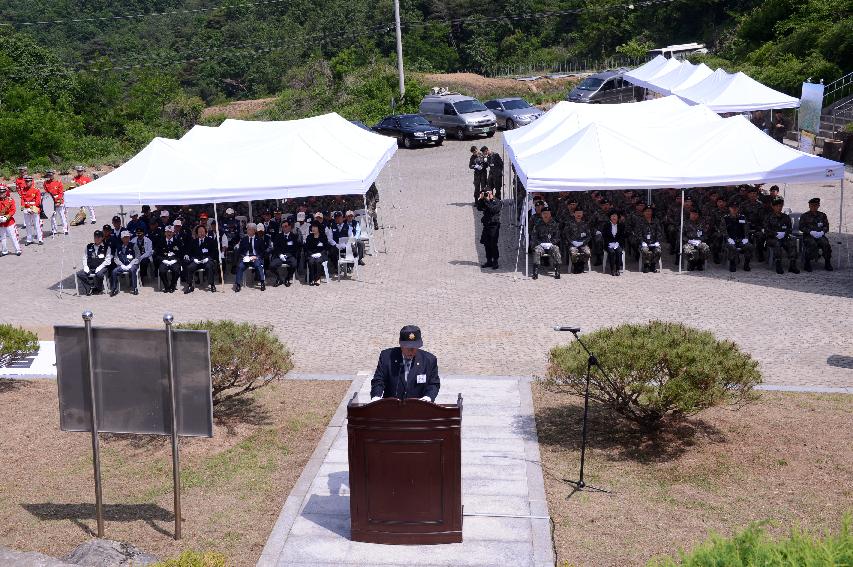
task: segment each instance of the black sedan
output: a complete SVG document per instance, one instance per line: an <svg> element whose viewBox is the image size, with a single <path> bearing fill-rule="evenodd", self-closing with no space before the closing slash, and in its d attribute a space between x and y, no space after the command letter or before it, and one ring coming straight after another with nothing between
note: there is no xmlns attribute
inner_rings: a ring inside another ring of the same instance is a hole
<svg viewBox="0 0 853 567"><path fill-rule="evenodd" d="M432 126L423 116L412 114L387 116L372 128L377 133L398 138L398 144L410 149L418 145L429 144L441 145L446 137L445 129Z"/></svg>

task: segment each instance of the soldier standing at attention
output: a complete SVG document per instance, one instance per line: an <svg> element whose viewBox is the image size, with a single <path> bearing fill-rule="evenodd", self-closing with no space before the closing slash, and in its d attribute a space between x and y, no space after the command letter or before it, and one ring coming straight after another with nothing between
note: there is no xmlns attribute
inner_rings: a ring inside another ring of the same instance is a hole
<svg viewBox="0 0 853 567"><path fill-rule="evenodd" d="M820 199L816 197L808 200L809 210L801 214L799 228L803 235L803 242L805 249L804 269L808 272L812 271L811 262L817 260L818 252L822 252L826 271L832 271L831 258L832 248L825 234L830 230L827 215L819 210L820 204Z"/></svg>
<svg viewBox="0 0 853 567"><path fill-rule="evenodd" d="M62 221L64 235L68 235L68 223L66 209L64 202L64 186L61 180L55 178L55 170L49 170L45 173L46 178L43 184L44 190L54 199L54 214L50 217L52 235L57 232L56 216L58 215Z"/></svg>
<svg viewBox="0 0 853 567"><path fill-rule="evenodd" d="M774 254L775 269L778 274L784 274L782 260L786 257L790 260L789 271L798 275L796 252L796 244L792 235L792 222L789 216L782 212L784 201L781 197L776 197L771 204L772 212L765 220L766 245Z"/></svg>
<svg viewBox="0 0 853 567"><path fill-rule="evenodd" d="M32 244L34 238L41 246L43 243L43 238L40 215L41 207L41 193L34 185L32 176L26 174L25 179L25 187L19 191L19 195L21 202L21 207L24 213L24 218L26 230L26 246Z"/></svg>
<svg viewBox="0 0 853 567"><path fill-rule="evenodd" d="M487 262L480 267L487 268L498 269L499 249L499 236L502 202L495 197L495 192L491 190L480 193L477 202L477 209L483 213L481 220L483 226L480 241L484 245Z"/></svg>
<svg viewBox="0 0 853 567"><path fill-rule="evenodd" d="M470 146L471 157L469 159L469 169L473 170L474 174L474 196L475 204L481 191L485 189L487 180L487 164L483 155L477 150L476 146Z"/></svg>
<svg viewBox="0 0 853 567"><path fill-rule="evenodd" d="M15 222L14 216L16 209L16 205L6 185L0 185L0 245L3 247L0 250L0 257L8 255L8 251L6 243L7 236L11 240L17 256L21 256L21 251L19 241L17 228Z"/></svg>

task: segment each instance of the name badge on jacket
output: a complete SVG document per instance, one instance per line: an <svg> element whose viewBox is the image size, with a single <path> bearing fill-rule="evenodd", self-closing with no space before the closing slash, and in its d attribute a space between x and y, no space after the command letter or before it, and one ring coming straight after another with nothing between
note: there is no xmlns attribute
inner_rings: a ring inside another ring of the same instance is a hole
<svg viewBox="0 0 853 567"><path fill-rule="evenodd" d="M425 384L426 382L426 374L418 374L416 378L416 383L419 384Z"/></svg>

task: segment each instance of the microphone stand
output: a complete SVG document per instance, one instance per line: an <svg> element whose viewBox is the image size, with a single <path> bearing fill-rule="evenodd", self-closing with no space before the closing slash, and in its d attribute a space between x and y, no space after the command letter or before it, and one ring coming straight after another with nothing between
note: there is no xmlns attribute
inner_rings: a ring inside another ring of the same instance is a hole
<svg viewBox="0 0 853 567"><path fill-rule="evenodd" d="M601 373L606 375L597 358L588 348L578 335L580 328L558 328L555 330L567 330L572 333L575 339L581 346L588 356L585 380L584 405L582 428L581 451L579 477L577 481L565 479L562 479L575 487L569 497L576 492L583 491L590 491L610 494L610 491L605 489L586 484L584 478L585 456L587 440L588 426L588 418L589 396L591 373L593 366L597 367Z"/></svg>

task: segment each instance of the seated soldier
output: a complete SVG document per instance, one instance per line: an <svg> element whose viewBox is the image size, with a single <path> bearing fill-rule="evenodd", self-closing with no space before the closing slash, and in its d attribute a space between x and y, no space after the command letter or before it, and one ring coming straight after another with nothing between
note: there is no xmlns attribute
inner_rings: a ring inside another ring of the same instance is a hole
<svg viewBox="0 0 853 567"><path fill-rule="evenodd" d="M131 285L133 295L138 295L138 282L139 260L137 256L135 247L130 243L131 235L129 231L125 230L120 233L121 237L121 243L114 257L115 266L111 275L111 289L110 296L113 297L118 294L118 280L120 275L126 273L130 273Z"/></svg>
<svg viewBox="0 0 853 567"><path fill-rule="evenodd" d="M819 210L820 204L820 199L816 197L808 200L809 211L801 214L799 228L803 235L803 244L805 249L804 262L804 269L808 272L812 271L811 263L817 260L821 252L824 259L825 268L828 272L833 270L831 262L832 249L826 234L829 230L829 224L827 215Z"/></svg>
<svg viewBox="0 0 853 567"><path fill-rule="evenodd" d="M730 272L735 272L738 259L738 253L743 254L744 260L743 269L747 272L751 270L750 265L753 249L753 247L749 241L750 228L746 217L739 212L739 204L735 201L729 202L729 215L725 216L723 226L729 258L729 268Z"/></svg>
<svg viewBox="0 0 853 567"><path fill-rule="evenodd" d="M196 236L191 242L188 252L189 260L185 269L185 294L194 292L194 276L197 271L204 270L207 277L209 291L216 292L214 274L215 260L218 254L217 243L216 239L208 235L205 225L199 225L196 230Z"/></svg>
<svg viewBox="0 0 853 567"><path fill-rule="evenodd" d="M612 276L620 276L623 268L622 263L622 255L625 245L627 237L627 231L624 224L621 220L619 214L615 211L611 211L608 223L603 226L600 230L602 234L604 246L609 271Z"/></svg>
<svg viewBox="0 0 853 567"><path fill-rule="evenodd" d="M135 252L139 265L139 272L140 280L144 280L144 277L148 270L153 258L153 243L146 235L141 225L137 225L136 229L136 236L131 240L131 244L134 246Z"/></svg>
<svg viewBox="0 0 853 567"><path fill-rule="evenodd" d="M158 271L164 293L171 293L175 291L181 274L182 268L180 260L185 254L183 244L175 235L174 227L171 225L167 225L164 231L165 235L159 242L160 245L155 252L159 266Z"/></svg>
<svg viewBox="0 0 853 567"><path fill-rule="evenodd" d="M103 292L103 280L112 262L112 254L108 246L104 242L102 230L95 230L93 236L93 242L87 245L81 269L76 275L80 285L85 295L100 294Z"/></svg>
<svg viewBox="0 0 853 567"><path fill-rule="evenodd" d="M259 237L257 233L257 225L253 223L246 224L246 235L241 239L237 249L238 258L235 282L233 288L235 292L239 292L243 285L243 276L246 269L250 267L254 268L260 283L260 290L265 291L265 276L263 262L263 258L267 251L266 245L268 244L265 238Z"/></svg>
<svg viewBox="0 0 853 567"><path fill-rule="evenodd" d="M273 246L269 268L271 272L275 275L276 281L272 286L277 287L283 283L285 287L289 287L297 268L297 263L302 245L298 232L294 231L290 221L288 220L282 220L280 226L280 231L273 240ZM284 269L284 277L282 278L281 270Z"/></svg>
<svg viewBox="0 0 853 567"><path fill-rule="evenodd" d="M532 279L537 279L542 255L546 254L550 257L551 262L555 269L555 279L560 279L560 266L561 262L560 245L560 232L558 223L552 219L550 207L544 206L540 211L541 219L533 228L531 239L531 244L534 250L534 261Z"/></svg>
<svg viewBox="0 0 853 567"><path fill-rule="evenodd" d="M773 252L775 268L778 274L784 274L783 259L789 258L789 271L796 274L800 273L797 267L796 241L792 233L792 222L788 214L781 212L785 201L780 197L776 197L771 204L771 212L765 219L766 247Z"/></svg>
<svg viewBox="0 0 853 567"><path fill-rule="evenodd" d="M682 251L687 262L687 267L688 271L692 271L697 268L700 271L704 270L705 263L710 252L710 246L705 242L708 236L705 226L701 220L698 210L692 209L689 214L689 218L684 221L682 235L683 247Z"/></svg>
<svg viewBox="0 0 853 567"><path fill-rule="evenodd" d="M660 242L664 236L663 230L658 220L653 217L653 210L651 206L646 206L643 212L643 219L637 223L635 235L636 240L639 244L639 248L642 265L642 272L647 274L650 270L657 273L661 255L661 246Z"/></svg>
<svg viewBox="0 0 853 567"><path fill-rule="evenodd" d="M589 244L593 233L591 228L587 222L583 219L584 211L581 207L575 206L573 214L573 220L565 222L563 234L563 239L568 246L568 259L571 266L571 273L583 273L591 252Z"/></svg>

